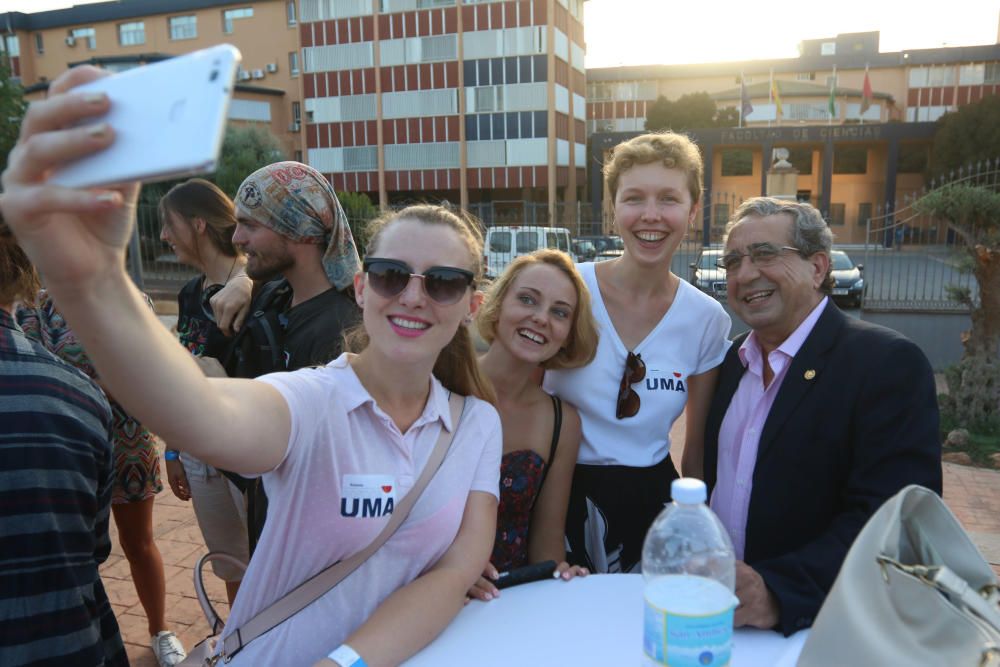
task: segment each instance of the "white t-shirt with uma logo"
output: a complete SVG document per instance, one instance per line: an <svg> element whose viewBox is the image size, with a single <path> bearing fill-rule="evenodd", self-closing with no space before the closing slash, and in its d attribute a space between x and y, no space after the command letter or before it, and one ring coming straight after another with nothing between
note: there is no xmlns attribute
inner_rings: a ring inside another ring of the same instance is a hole
<svg viewBox="0 0 1000 667"><path fill-rule="evenodd" d="M616 416L617 398L628 352L612 324L598 286L593 262L577 265L591 293L593 311L600 337L597 353L593 362L580 369L545 372L544 389L577 406L581 418L583 435L578 461L585 464L648 467L662 461L670 451L669 430L686 405L688 377L706 372L720 364L728 349L731 320L720 304L681 279L673 304L665 315L644 340L632 351L641 356L646 368L645 379L630 386L640 397L640 409L636 416L619 420Z"/></svg>

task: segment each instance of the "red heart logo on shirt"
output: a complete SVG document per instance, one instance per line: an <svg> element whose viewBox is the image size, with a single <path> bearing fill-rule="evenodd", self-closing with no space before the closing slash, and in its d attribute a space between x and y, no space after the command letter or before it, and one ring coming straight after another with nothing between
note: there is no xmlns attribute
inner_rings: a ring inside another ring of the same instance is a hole
<svg viewBox="0 0 1000 667"><path fill-rule="evenodd" d="M681 376L681 373L677 372L674 372L673 375L678 378L682 377Z"/></svg>
<svg viewBox="0 0 1000 667"><path fill-rule="evenodd" d="M382 490L386 493L388 493L392 490L392 486L390 485L384 485L380 487L383 489Z"/></svg>

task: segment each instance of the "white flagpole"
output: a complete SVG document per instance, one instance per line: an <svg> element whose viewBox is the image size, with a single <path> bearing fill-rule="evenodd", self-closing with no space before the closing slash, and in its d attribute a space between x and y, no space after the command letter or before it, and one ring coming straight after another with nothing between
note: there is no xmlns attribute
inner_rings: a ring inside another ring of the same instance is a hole
<svg viewBox="0 0 1000 667"><path fill-rule="evenodd" d="M866 62L865 71L865 77L863 81L862 92L862 101L859 107L859 124L863 126L864 120L864 112L861 111L861 107L863 107L865 98L864 85L864 81L868 81L869 67L869 63Z"/></svg>
<svg viewBox="0 0 1000 667"><path fill-rule="evenodd" d="M739 100L738 104L739 114L739 123L738 127L741 128L743 127L743 104L745 88L745 75L743 70L741 70L740 79Z"/></svg>
<svg viewBox="0 0 1000 667"><path fill-rule="evenodd" d="M773 67L769 71L769 75L768 98L769 106L773 105ZM768 121L768 127L772 126L770 118Z"/></svg>
<svg viewBox="0 0 1000 667"><path fill-rule="evenodd" d="M832 69L831 88L828 100L833 100L833 104L828 103L834 110L836 104L835 93L837 82L836 64L834 64ZM832 126L834 113L833 110L827 109L830 111L828 125Z"/></svg>

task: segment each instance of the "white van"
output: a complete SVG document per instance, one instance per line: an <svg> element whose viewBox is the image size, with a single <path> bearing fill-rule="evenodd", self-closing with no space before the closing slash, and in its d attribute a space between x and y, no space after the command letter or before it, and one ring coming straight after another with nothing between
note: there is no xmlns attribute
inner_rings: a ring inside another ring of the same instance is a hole
<svg viewBox="0 0 1000 667"><path fill-rule="evenodd" d="M514 258L542 248L552 248L561 250L569 254L576 261L571 249L569 229L561 227L524 226L496 226L487 228L485 237L484 262L487 278L493 279L500 275L506 267Z"/></svg>

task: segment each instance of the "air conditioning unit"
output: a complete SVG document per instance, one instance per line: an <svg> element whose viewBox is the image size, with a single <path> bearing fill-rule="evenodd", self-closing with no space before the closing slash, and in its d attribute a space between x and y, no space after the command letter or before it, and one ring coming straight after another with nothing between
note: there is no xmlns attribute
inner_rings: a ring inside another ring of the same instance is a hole
<svg viewBox="0 0 1000 667"><path fill-rule="evenodd" d="M278 67L277 63L268 63L266 66L266 71L269 73L275 73L278 71Z"/></svg>
<svg viewBox="0 0 1000 667"><path fill-rule="evenodd" d="M299 132L301 128L301 123L298 121L294 121L289 124L288 131L291 132Z"/></svg>
<svg viewBox="0 0 1000 667"><path fill-rule="evenodd" d="M246 81L251 79L251 75L250 72L244 71L239 71L237 77L239 81Z"/></svg>
<svg viewBox="0 0 1000 667"><path fill-rule="evenodd" d="M263 79L265 75L264 76L264 71L260 69L256 69L252 71L252 78L255 79Z"/></svg>
<svg viewBox="0 0 1000 667"><path fill-rule="evenodd" d="M74 47L76 42L76 38L72 35L70 35L65 38L65 44L70 47Z"/></svg>

